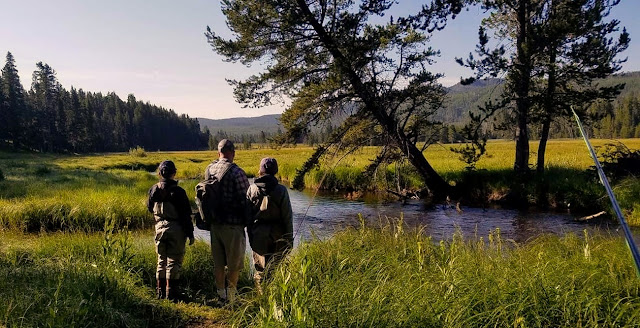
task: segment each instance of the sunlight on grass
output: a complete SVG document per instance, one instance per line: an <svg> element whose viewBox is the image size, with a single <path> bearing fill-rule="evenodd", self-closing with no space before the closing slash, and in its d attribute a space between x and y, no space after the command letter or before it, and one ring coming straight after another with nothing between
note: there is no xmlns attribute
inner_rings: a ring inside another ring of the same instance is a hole
<svg viewBox="0 0 640 328"><path fill-rule="evenodd" d="M206 167L218 154L211 151L191 151L187 152L146 152L144 157L132 156L128 153L99 154L78 156L16 153L0 153L0 168L5 178L0 183L0 227L24 231L40 231L77 229L86 230L100 230L105 219L114 218L121 227L128 222L131 228L151 227L153 222L144 205L148 188L157 181L154 171L160 162L167 159L174 161L178 169L177 176L191 200L194 196L193 186L202 178ZM339 160L330 156L305 177L306 187L332 190L365 189L396 189L398 185L408 189L420 189L424 186L419 176L409 164L395 164L380 168L373 180L364 178L363 170L376 155L379 147L366 147ZM592 162L582 140L551 140L548 145L547 162L553 204L573 204L573 209L596 204L593 200L600 198L601 191L595 182L585 175L578 174L591 166ZM478 162L479 177L489 190L483 193L504 193L513 179L511 170L515 143L508 141L490 141L487 155ZM236 162L251 178L257 174L260 159L270 155L279 161L279 178L285 182L292 181L296 171L313 151L311 147L295 147L297 148L237 150ZM464 165L449 148L457 145L433 145L425 151L425 155L440 174L453 184L465 182ZM624 195L622 203L629 209L630 221L640 223L637 201L633 199L637 189L635 180L628 180L621 188ZM621 140L631 149L640 149L640 139ZM610 140L593 140L596 146L604 145ZM536 149L537 144L533 142L530 149ZM482 194L487 199L494 196Z"/></svg>

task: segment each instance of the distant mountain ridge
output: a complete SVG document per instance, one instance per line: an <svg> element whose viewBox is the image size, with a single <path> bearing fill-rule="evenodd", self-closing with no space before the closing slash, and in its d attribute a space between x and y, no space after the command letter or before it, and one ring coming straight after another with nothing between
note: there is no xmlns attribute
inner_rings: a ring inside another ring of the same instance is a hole
<svg viewBox="0 0 640 328"><path fill-rule="evenodd" d="M479 80L469 85L457 84L447 88L448 94L443 107L436 115L434 119L453 124L466 122L469 111L477 108L489 100L499 97L502 90L504 80L496 78L484 80ZM248 134L252 135L259 134L262 130L266 133L275 133L280 127L279 120L281 114L274 114L255 117L244 117L224 119L215 119L197 118L202 128L208 127L211 132L224 131L229 134L234 135ZM620 99L630 93L640 93L640 72L626 72L611 76L600 83L606 86L625 82L625 88L617 99Z"/></svg>
<svg viewBox="0 0 640 328"><path fill-rule="evenodd" d="M248 134L257 134L263 131L266 133L276 133L279 127L279 119L282 114L272 114L256 117L242 117L223 119L217 119L197 118L201 128L207 127L210 131L212 133L223 131L229 134L237 135Z"/></svg>

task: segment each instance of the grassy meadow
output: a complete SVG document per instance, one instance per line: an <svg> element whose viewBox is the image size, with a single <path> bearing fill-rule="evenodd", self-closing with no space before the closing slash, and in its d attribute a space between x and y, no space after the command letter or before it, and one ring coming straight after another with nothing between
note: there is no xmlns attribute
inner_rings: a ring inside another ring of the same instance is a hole
<svg viewBox="0 0 640 328"><path fill-rule="evenodd" d="M463 239L460 235L437 244L419 230L405 230L402 224L348 229L327 240L311 240L300 245L274 272L273 279L264 284L262 295L254 291L245 271L241 276L242 301L234 307L217 308L210 306L215 295L209 246L201 241L187 248L183 276L184 285L191 302L175 304L154 299L155 256L151 229L153 220L144 205L148 188L158 180L152 172L161 160L172 159L178 167L178 178L190 197L207 164L216 156L213 152L135 152L131 154L55 155L0 153L0 286L0 326L15 327L225 327L507 327L640 327L640 284L623 239L613 235L541 237L521 245L501 238L498 230L488 236ZM547 180L549 201L561 206L606 208L608 200L592 175L584 173L592 164L583 142L578 140L554 140L549 143ZM512 184L513 142L497 141L488 143L488 155L478 163L478 171L470 175L448 146L431 146L425 154L437 171L453 184L467 184L471 196L490 202L504 196ZM307 187L333 189L395 188L398 183L411 190L423 187L408 164L382 168L374 181L363 182L362 171L378 149L369 147L340 159L330 158L305 178ZM256 175L261 157L272 156L279 160L281 180L290 181L313 148L306 147L274 149L237 150L236 161L250 176ZM632 223L640 223L640 184L634 177L615 182L616 193ZM631 149L640 149L640 139L622 141ZM538 180L529 189L534 204ZM595 145L603 145L606 141L596 140Z"/></svg>
<svg viewBox="0 0 640 328"><path fill-rule="evenodd" d="M201 179L205 168L217 155L210 151L196 152L161 152L102 154L76 156L72 155L48 155L17 153L0 153L0 170L5 178L0 181L0 228L20 231L101 230L106 219L114 219L118 227L126 225L135 229L150 228L153 222L144 205L148 188L158 180L152 173L161 160L172 159L178 167L177 177L192 199L194 185ZM541 182L522 184L531 197L530 204L561 208L570 208L587 212L608 207L604 192L593 175L584 172L593 164L581 140L551 140L548 145L547 160L547 173ZM511 171L514 149L513 142L495 141L488 144L488 155L479 161L476 172L470 174L465 172L463 163L449 150L450 145L433 145L426 150L425 154L436 170L452 184L462 184L466 193L461 201L471 205L484 206L503 201L513 185L514 177ZM343 157L329 157L306 176L306 187L333 190L362 189L395 189L399 186L411 190L423 188L419 177L408 164L392 165L378 169L373 181L364 181L363 169L376 154L378 147L367 147L359 152ZM237 150L236 161L250 176L256 175L260 158L273 155L279 161L280 177L283 181L292 181L296 171L313 151L309 146L296 148ZM640 222L640 184L635 177L617 183L616 190L623 206L627 211L631 222ZM640 149L640 139L622 140L631 149ZM547 199L539 200L540 186L544 186ZM611 141L594 140L596 147ZM536 143L531 144L532 149L536 149Z"/></svg>

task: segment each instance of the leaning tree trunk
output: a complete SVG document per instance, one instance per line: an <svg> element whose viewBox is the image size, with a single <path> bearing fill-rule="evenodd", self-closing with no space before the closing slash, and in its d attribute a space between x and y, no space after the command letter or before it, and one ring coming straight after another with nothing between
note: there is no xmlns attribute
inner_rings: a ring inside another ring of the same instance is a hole
<svg viewBox="0 0 640 328"><path fill-rule="evenodd" d="M304 0L297 0L297 4L309 23L313 28L344 74L348 76L355 93L361 98L367 110L392 138L397 145L405 154L408 158L409 162L415 167L425 183L427 187L436 199L443 199L449 194L451 187L433 168L426 159L423 154L404 132L399 127L398 122L392 117L380 106L380 102L363 82L335 43L315 17Z"/></svg>

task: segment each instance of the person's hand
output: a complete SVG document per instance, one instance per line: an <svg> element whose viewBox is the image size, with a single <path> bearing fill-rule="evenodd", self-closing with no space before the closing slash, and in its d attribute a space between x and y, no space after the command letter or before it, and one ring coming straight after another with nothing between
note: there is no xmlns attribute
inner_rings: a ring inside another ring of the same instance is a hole
<svg viewBox="0 0 640 328"><path fill-rule="evenodd" d="M189 244L190 246L194 244L195 240L194 236L188 236Z"/></svg>

